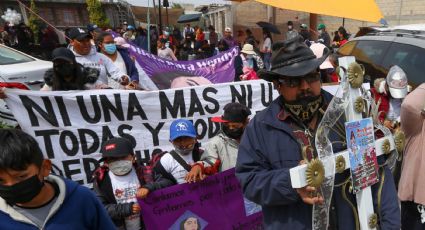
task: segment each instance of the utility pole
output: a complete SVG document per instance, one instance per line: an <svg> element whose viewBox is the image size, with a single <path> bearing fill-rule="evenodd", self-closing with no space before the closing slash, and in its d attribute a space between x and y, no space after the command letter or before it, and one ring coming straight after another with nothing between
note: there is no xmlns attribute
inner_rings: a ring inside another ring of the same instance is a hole
<svg viewBox="0 0 425 230"><path fill-rule="evenodd" d="M158 5L159 15L158 13L159 17L159 29L158 27L159 31L159 33L161 36L163 32L162 31L162 18L161 9L162 7L161 0L158 0Z"/></svg>
<svg viewBox="0 0 425 230"><path fill-rule="evenodd" d="M168 0L163 0L163 6L165 7L166 13L166 24L168 28L169 26L169 16L168 12L169 2Z"/></svg>
<svg viewBox="0 0 425 230"><path fill-rule="evenodd" d="M316 41L318 37L318 33L316 32L317 30L318 15L313 13L310 13L310 29L311 35L312 40Z"/></svg>

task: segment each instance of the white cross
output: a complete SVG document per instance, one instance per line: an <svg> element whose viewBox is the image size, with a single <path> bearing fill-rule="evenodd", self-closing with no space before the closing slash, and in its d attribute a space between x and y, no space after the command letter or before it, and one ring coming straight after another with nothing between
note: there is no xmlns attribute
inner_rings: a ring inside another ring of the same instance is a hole
<svg viewBox="0 0 425 230"><path fill-rule="evenodd" d="M371 187L366 187L366 188L357 193L356 196L358 211L359 215L360 229L365 230L371 230L377 228L369 228L369 220L371 215L374 214L374 210L371 189ZM307 186L306 177L306 173L307 165L304 164L294 168L290 169L291 182L293 188L301 188ZM350 85L349 90L350 99L349 97L349 104L345 112L347 120L348 121L362 120L362 114L354 111L354 102L357 97L361 95L360 89L353 89ZM395 149L395 144L392 136L382 138L375 141L375 149L377 157L384 154L382 148L384 141L389 140L391 148L390 147L391 151ZM356 61L353 56L347 57L339 58L339 65L347 69L349 65ZM332 168L335 161L333 159L331 160L321 159L325 169L325 177L331 175L332 172L326 171L326 169ZM350 168L348 151L344 149L344 151L334 154L334 159L340 155L344 157L346 163L345 166L345 170Z"/></svg>

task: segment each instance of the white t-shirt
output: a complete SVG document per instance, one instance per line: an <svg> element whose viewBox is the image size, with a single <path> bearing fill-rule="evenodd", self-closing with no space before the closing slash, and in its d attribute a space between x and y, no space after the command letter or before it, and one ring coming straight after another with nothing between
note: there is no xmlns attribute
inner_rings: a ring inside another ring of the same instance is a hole
<svg viewBox="0 0 425 230"><path fill-rule="evenodd" d="M168 47L164 49L158 49L158 56L165 59L172 60L174 59L172 57L173 51L169 48Z"/></svg>
<svg viewBox="0 0 425 230"><path fill-rule="evenodd" d="M117 53L117 57L115 61L114 60L114 64L122 71L120 72L127 73L127 71L126 66L121 54L118 51Z"/></svg>
<svg viewBox="0 0 425 230"><path fill-rule="evenodd" d="M110 171L108 173L111 180L112 187L115 198L118 204L128 203L133 202L137 203L136 195L137 191L140 186L140 184L135 171L133 167L131 172L124 176L117 176ZM140 214L135 214L125 218L125 225L127 230L138 230L141 228L140 223Z"/></svg>
<svg viewBox="0 0 425 230"><path fill-rule="evenodd" d="M263 45L263 49L264 51L267 47L269 53L271 50L271 40L268 36L264 41Z"/></svg>
<svg viewBox="0 0 425 230"><path fill-rule="evenodd" d="M172 157L170 153L167 153L161 157L160 162L161 164L167 172L171 174L176 180L178 184L182 184L186 182L185 179L186 174L187 175L188 171ZM189 165L194 164L192 153L185 156L181 155L180 155Z"/></svg>
<svg viewBox="0 0 425 230"><path fill-rule="evenodd" d="M118 51L117 53L117 57L115 61L113 61L114 65L119 68L121 72L126 73L127 73L127 71L125 63L120 53ZM109 86L115 89L124 89L125 87L118 82L114 81L109 81Z"/></svg>

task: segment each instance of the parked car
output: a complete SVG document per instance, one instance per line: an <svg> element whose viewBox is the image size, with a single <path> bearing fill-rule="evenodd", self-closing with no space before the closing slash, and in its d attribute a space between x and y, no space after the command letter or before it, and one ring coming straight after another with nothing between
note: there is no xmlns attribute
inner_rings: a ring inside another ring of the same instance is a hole
<svg viewBox="0 0 425 230"><path fill-rule="evenodd" d="M365 78L369 80L372 84L376 78L385 78L391 66L397 65L403 69L406 73L409 81L409 85L415 87L425 82L425 24L412 25L400 26L379 30L375 30L363 36L357 37L351 40L338 49L337 54L344 56L355 56L358 63L364 64L366 72Z"/></svg>
<svg viewBox="0 0 425 230"><path fill-rule="evenodd" d="M0 87L34 90L40 90L40 89L44 83L44 73L53 66L52 62L40 60L31 56L6 46L0 44ZM13 126L17 124L16 121L8 108L4 100L0 100L0 122Z"/></svg>

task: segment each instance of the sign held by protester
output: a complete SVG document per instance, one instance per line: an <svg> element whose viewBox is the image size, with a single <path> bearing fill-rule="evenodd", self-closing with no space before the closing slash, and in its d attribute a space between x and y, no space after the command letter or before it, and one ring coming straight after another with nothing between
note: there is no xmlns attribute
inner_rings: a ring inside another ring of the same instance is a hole
<svg viewBox="0 0 425 230"><path fill-rule="evenodd" d="M262 229L262 212L250 213L246 210L240 184L236 178L234 169L230 169L221 173L208 177L199 183L185 184L178 185L163 189L149 194L147 198L139 201L144 222L147 229L168 230L193 229L199 229L203 230L214 229L233 229L237 230L250 229Z"/></svg>
<svg viewBox="0 0 425 230"><path fill-rule="evenodd" d="M378 166L375 147L375 143L373 122L371 118L364 119L345 123L347 146L350 162L350 166L353 188L353 192L355 193L378 182Z"/></svg>
<svg viewBox="0 0 425 230"><path fill-rule="evenodd" d="M191 61L177 61L167 60L159 57L133 45L130 45L129 51L132 56L134 56L138 64L142 67L143 71L147 74L159 89L177 88L183 86L191 86L231 82L234 80L235 73L234 62L235 57L239 54L239 48L235 47L230 49L210 58Z"/></svg>

